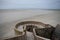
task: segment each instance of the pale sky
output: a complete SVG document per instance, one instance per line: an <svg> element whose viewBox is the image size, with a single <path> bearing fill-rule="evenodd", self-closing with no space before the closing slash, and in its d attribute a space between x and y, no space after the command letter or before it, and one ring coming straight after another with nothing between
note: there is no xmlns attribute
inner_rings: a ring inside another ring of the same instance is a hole
<svg viewBox="0 0 60 40"><path fill-rule="evenodd" d="M60 0L0 0L0 9L27 9L34 8L47 9L60 9Z"/></svg>

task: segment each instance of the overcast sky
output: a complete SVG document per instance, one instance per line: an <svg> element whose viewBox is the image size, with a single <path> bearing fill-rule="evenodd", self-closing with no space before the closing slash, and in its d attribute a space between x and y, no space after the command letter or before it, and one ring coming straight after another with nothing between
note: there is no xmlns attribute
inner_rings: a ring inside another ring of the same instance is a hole
<svg viewBox="0 0 60 40"><path fill-rule="evenodd" d="M47 9L60 9L60 0L0 0L0 9L25 9L34 8Z"/></svg>

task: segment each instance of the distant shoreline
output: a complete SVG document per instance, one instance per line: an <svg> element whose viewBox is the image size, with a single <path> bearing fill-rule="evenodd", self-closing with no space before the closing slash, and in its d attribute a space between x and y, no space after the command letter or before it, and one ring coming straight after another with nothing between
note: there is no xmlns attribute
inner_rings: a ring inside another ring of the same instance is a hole
<svg viewBox="0 0 60 40"><path fill-rule="evenodd" d="M60 11L60 9L44 9L34 8L36 9L30 8L32 9L0 9L0 10L4 11L5 10L38 10L36 11L41 10L53 11Z"/></svg>

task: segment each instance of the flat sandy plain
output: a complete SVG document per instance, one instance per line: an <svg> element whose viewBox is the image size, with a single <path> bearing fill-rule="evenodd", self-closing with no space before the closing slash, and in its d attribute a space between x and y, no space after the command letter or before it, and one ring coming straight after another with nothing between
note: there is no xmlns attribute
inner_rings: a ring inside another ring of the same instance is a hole
<svg viewBox="0 0 60 40"><path fill-rule="evenodd" d="M55 27L57 24L60 24L60 11L58 11L51 13L49 11L49 14L44 14L38 15L24 19L18 20L11 22L4 23L0 24L0 38L8 37L15 36L14 32L14 28L17 23L24 21L35 21L42 22L46 24L49 24ZM28 40L33 40L34 39L32 33L28 32L27 31L27 35L28 39L27 37ZM46 11L46 13L47 13L47 12Z"/></svg>

